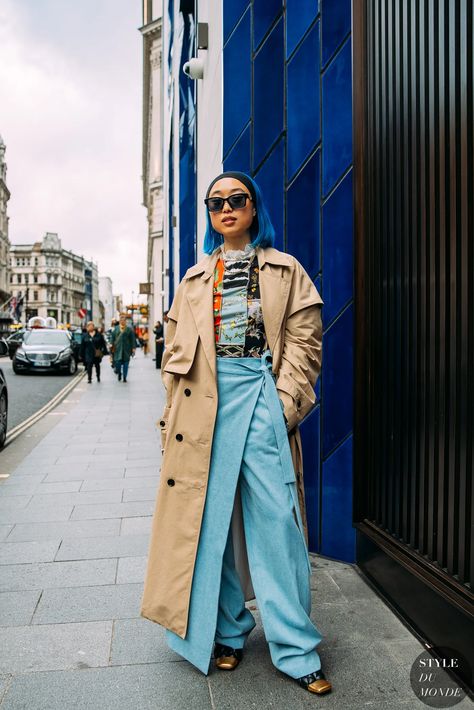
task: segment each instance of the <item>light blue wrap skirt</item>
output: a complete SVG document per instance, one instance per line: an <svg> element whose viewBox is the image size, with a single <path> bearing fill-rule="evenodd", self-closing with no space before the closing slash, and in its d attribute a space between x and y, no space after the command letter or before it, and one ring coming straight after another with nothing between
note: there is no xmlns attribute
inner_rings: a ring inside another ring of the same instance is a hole
<svg viewBox="0 0 474 710"><path fill-rule="evenodd" d="M185 640L168 629L166 635L168 646L208 675L214 641L242 649L256 622L245 605L244 595L235 568L230 524L236 495L240 495L245 538L251 579L273 663L281 671L296 679L319 669L322 665L316 647L322 637L310 618L311 602L310 581L311 569L299 507L294 468L283 414L271 368L271 353L267 350L261 358L217 358L218 407L213 440L208 485L192 585L187 632Z"/></svg>

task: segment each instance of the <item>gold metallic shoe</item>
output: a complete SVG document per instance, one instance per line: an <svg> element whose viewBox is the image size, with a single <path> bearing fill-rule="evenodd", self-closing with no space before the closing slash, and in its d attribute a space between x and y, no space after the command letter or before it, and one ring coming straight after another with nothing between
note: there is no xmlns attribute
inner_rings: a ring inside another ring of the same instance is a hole
<svg viewBox="0 0 474 710"><path fill-rule="evenodd" d="M215 663L216 667L222 670L233 670L237 667L243 656L243 649L232 649L234 648L221 644L217 643L215 644L214 653Z"/></svg>
<svg viewBox="0 0 474 710"><path fill-rule="evenodd" d="M324 694L332 690L332 684L326 679L321 669L310 674L297 679L296 679L299 684L311 693L320 694Z"/></svg>

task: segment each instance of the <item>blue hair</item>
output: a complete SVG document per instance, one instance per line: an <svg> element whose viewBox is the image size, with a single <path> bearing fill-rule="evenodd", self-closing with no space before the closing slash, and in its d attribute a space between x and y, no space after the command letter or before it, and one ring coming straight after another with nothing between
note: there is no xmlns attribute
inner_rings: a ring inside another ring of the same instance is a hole
<svg viewBox="0 0 474 710"><path fill-rule="evenodd" d="M249 230L252 238L251 245L255 247L259 246L264 248L273 246L275 235L275 231L269 215L264 203L262 193L256 182L250 176L246 174L254 187L256 199L256 214L251 225ZM209 255L224 242L223 236L213 228L208 209L206 209L206 216L207 226L204 241L204 252Z"/></svg>

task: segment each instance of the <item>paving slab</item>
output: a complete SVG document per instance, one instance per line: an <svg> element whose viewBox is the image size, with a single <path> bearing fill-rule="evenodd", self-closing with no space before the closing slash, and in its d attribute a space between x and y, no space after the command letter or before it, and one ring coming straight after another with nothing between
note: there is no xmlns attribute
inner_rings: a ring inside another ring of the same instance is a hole
<svg viewBox="0 0 474 710"><path fill-rule="evenodd" d="M155 501L157 494L158 484L158 480L155 485L146 487L138 488L128 488L123 490L122 500L125 502L146 500L150 500Z"/></svg>
<svg viewBox="0 0 474 710"><path fill-rule="evenodd" d="M182 662L189 665L184 659L169 648L165 636L165 629L157 624L143 618L116 619L114 626L110 664L115 665L126 665L138 663Z"/></svg>
<svg viewBox="0 0 474 710"><path fill-rule="evenodd" d="M32 495L15 494L17 495L0 497L0 516L4 511L6 512L17 509L25 508L32 499Z"/></svg>
<svg viewBox="0 0 474 710"><path fill-rule="evenodd" d="M126 582L135 583L143 583L144 581L147 558L145 554L144 556L132 557L123 557L118 560L117 575L116 580L118 584L128 583Z"/></svg>
<svg viewBox="0 0 474 710"><path fill-rule="evenodd" d="M45 473L47 474L44 480L45 483L60 481L77 480L79 474L84 479L102 480L104 478L124 478L125 468L126 467L113 465L113 467L102 466L100 470L93 468L82 468L78 471L77 469L71 470L63 466L52 467Z"/></svg>
<svg viewBox="0 0 474 710"><path fill-rule="evenodd" d="M32 673L15 677L7 691L2 704L2 710L17 710L31 708L31 698L35 699L34 710L117 710L129 710L134 707L143 710L212 710L207 680L199 671L191 672L181 663L165 663L123 666L52 673Z"/></svg>
<svg viewBox="0 0 474 710"><path fill-rule="evenodd" d="M138 488L154 486L157 488L160 474L155 472L154 475L150 475L138 477L124 478L113 478L101 480L94 480L88 479L83 481L80 490L84 492L91 491L109 490L112 489L130 490L134 488Z"/></svg>
<svg viewBox="0 0 474 710"><path fill-rule="evenodd" d="M57 522L69 520L74 507L73 505L46 505L36 506L32 508L24 508L8 510L1 510L0 517L3 523Z"/></svg>
<svg viewBox="0 0 474 710"><path fill-rule="evenodd" d="M148 516L129 518L124 518L122 521L120 535L151 534L152 516Z"/></svg>
<svg viewBox="0 0 474 710"><path fill-rule="evenodd" d="M53 482L41 482L35 490L35 494L42 495L58 493L75 492L79 491L82 483L83 483L82 479L80 480L73 480Z"/></svg>
<svg viewBox="0 0 474 710"><path fill-rule="evenodd" d="M121 619L128 618L136 618L139 614L139 609L143 588L143 584L114 584L110 585L56 589L44 589L32 620L32 624L55 624L71 622Z"/></svg>
<svg viewBox="0 0 474 710"><path fill-rule="evenodd" d="M30 624L32 617L41 594L41 590L28 590L30 591L0 592L0 626L26 626Z"/></svg>
<svg viewBox="0 0 474 710"><path fill-rule="evenodd" d="M63 541L60 548L55 556L55 560L71 560L126 557L144 555L147 553L149 541L149 535L140 535L126 536L116 535L118 536L100 537L92 537L80 540L68 539Z"/></svg>
<svg viewBox="0 0 474 710"><path fill-rule="evenodd" d="M121 518L138 516L151 515L153 511L153 504L149 501L138 501L134 502L109 504L85 505L76 505L71 515L71 520L97 519L116 518Z"/></svg>
<svg viewBox="0 0 474 710"><path fill-rule="evenodd" d="M50 523L42 523L20 524L13 526L9 526L11 531L6 539L9 541L23 541L39 539L51 539L59 536L63 539L68 538L85 538L99 536L117 535L120 531L120 519L109 519L107 520L73 521Z"/></svg>
<svg viewBox="0 0 474 710"><path fill-rule="evenodd" d="M29 507L36 505L40 506L51 505L81 505L107 503L121 502L122 495L120 490L107 489L100 491L78 491L58 493L43 493L37 492L31 497L27 505Z"/></svg>
<svg viewBox="0 0 474 710"><path fill-rule="evenodd" d="M26 673L34 671L49 670L80 669L107 665L109 659L112 628L112 621L101 621L97 622L16 627L0 627L0 673Z"/></svg>
<svg viewBox="0 0 474 710"><path fill-rule="evenodd" d="M13 524L1 524L0 527L0 541L1 541L7 538L13 528Z"/></svg>
<svg viewBox="0 0 474 710"><path fill-rule="evenodd" d="M159 474L160 464L158 461L154 462L149 462L151 463L146 466L135 467L135 461L129 463L133 466L126 466L124 474L126 478L138 477L158 475Z"/></svg>
<svg viewBox="0 0 474 710"><path fill-rule="evenodd" d="M41 474L34 476L24 477L17 479L8 478L0 484L0 497L15 495L21 495L34 492L45 478L46 474Z"/></svg>
<svg viewBox="0 0 474 710"><path fill-rule="evenodd" d="M7 591L33 589L43 589L51 587L67 587L109 584L114 583L116 574L117 559L101 559L99 560L88 560L27 564L5 565L1 567L0 586L0 591Z"/></svg>
<svg viewBox="0 0 474 710"><path fill-rule="evenodd" d="M25 542L4 542L0 543L0 565L6 565L39 562L52 562L59 548L61 542L60 538L48 540L33 540ZM0 567L0 574L3 572Z"/></svg>

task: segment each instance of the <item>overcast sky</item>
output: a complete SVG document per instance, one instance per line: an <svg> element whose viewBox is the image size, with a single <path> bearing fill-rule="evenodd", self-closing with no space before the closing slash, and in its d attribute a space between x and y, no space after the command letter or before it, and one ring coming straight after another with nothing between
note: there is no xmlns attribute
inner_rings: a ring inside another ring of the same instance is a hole
<svg viewBox="0 0 474 710"><path fill-rule="evenodd" d="M99 275L112 277L114 293L122 293L127 301L140 282L146 280L146 216L141 197L142 41L137 29L141 23L141 0L0 0L0 132L7 146L10 230L12 244L29 243L41 239L46 231L58 233L64 247L99 263Z"/></svg>

